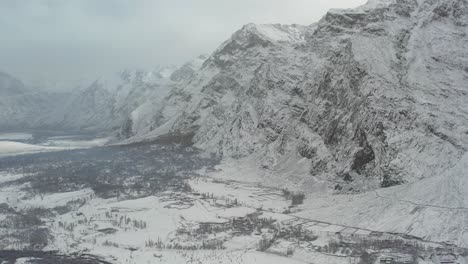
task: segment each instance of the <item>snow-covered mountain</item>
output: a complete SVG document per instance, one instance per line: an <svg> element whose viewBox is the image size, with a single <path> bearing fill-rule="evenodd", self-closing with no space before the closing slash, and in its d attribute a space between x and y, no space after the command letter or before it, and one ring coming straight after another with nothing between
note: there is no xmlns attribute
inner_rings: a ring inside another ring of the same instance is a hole
<svg viewBox="0 0 468 264"><path fill-rule="evenodd" d="M28 90L22 82L9 75L5 73L0 72L0 96L4 97L5 96L9 96L22 94L28 92Z"/></svg>
<svg viewBox="0 0 468 264"><path fill-rule="evenodd" d="M118 121L116 124L121 127L118 133L120 138L126 138L133 135L133 131L142 126L146 126L151 118L151 114L160 103L163 98L167 96L174 82L170 78L172 73L177 69L171 65L170 67L161 67L152 71L147 72L141 71L125 71L121 73L121 79L123 80L120 85L116 86L115 94L114 115Z"/></svg>
<svg viewBox="0 0 468 264"><path fill-rule="evenodd" d="M175 67L159 67L149 71L124 71L115 76L105 77L100 78L87 87L78 88L72 91L58 92L41 89L34 89L27 87L17 80L5 74L0 75L0 113L0 128L5 129L39 129L43 128L79 131L88 131L110 133L124 133L120 136L131 136L131 129L126 135L122 129L123 124L140 120L136 117L144 108L146 113L151 113L153 107L166 96L171 84L171 74L175 71Z"/></svg>
<svg viewBox="0 0 468 264"><path fill-rule="evenodd" d="M324 178L342 180L347 183L335 186L338 191L353 191L385 187L439 175L456 163L468 148L468 51L467 47L468 3L462 0L375 0L355 9L331 10L317 23L309 26L287 25L246 25L218 48L203 64L198 71L187 74L189 78L177 84L146 126L132 131L137 135L131 140L142 140L170 133L195 134L193 141L197 147L228 157L255 159L260 166L278 171L299 173L304 178L316 176Z"/></svg>
<svg viewBox="0 0 468 264"><path fill-rule="evenodd" d="M17 129L25 127L40 127L42 119L47 117L47 114L51 112L54 108L55 102L64 101L65 95L61 93L54 93L38 91L25 86L22 82L5 73L0 73L0 129Z"/></svg>

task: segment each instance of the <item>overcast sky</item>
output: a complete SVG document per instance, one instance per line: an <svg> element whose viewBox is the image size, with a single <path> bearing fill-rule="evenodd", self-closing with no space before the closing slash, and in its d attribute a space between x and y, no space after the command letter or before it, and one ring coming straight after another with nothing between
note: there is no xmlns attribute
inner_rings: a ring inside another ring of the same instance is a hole
<svg viewBox="0 0 468 264"><path fill-rule="evenodd" d="M0 70L11 74L29 83L41 80L58 81L62 83L73 82L82 79L92 79L128 68L148 69L158 65L173 64L178 65L200 54L209 53L243 25L251 22L255 23L310 24L318 20L331 8L347 8L364 4L367 0L171 0L0 0Z"/></svg>

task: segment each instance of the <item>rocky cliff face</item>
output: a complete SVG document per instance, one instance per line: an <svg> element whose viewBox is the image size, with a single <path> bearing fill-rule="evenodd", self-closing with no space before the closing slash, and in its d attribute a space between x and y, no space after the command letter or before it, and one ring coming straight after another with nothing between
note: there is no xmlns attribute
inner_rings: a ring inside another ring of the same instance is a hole
<svg viewBox="0 0 468 264"><path fill-rule="evenodd" d="M194 133L194 145L223 156L256 159L260 167L283 171L300 166L305 178L314 176L340 180L347 183L333 186L339 191L351 191L385 187L437 175L457 162L468 147L468 51L467 46L468 3L464 0L379 0L355 9L330 11L317 23L309 26L259 25L246 25L218 48L203 64L200 69L189 74L174 87L167 99L152 117L148 125L137 129L133 141L151 138L170 133Z"/></svg>

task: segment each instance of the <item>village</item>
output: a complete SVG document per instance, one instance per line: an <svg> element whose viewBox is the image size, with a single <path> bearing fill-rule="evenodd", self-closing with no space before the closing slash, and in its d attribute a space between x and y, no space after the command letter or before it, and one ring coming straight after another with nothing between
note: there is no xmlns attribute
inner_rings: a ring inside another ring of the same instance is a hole
<svg viewBox="0 0 468 264"><path fill-rule="evenodd" d="M390 233L346 226L298 217L293 214L300 209L300 201L293 201L293 195L282 190L269 188L238 182L196 177L189 181L191 193L173 192L164 192L157 196L125 201L98 199L91 194L77 210L63 215L48 225L55 237L68 245L61 251L72 252L84 252L93 254L109 252L106 258L126 259L132 263L138 263L139 258L152 252L153 259L162 259L175 252L199 252L212 251L221 254L228 251L251 252L260 252L306 263L311 259L325 260L329 263L357 264L362 263L403 264L421 263L460 264L468 253L467 249L442 243L433 242L403 234ZM114 249L123 250L129 254L117 253ZM66 204L76 203L76 196Z"/></svg>

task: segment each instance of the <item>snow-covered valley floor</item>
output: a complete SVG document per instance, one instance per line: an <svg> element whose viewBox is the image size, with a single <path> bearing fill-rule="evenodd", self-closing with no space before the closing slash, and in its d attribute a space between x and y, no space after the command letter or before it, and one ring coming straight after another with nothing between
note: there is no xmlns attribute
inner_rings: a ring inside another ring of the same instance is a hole
<svg viewBox="0 0 468 264"><path fill-rule="evenodd" d="M0 263L39 263L46 258L51 263L256 263L378 263L388 258L398 263L438 263L449 258L455 263L467 263L464 232L463 225L467 211L462 200L453 209L446 206L452 200L422 193L431 200L422 201L407 195L412 189L422 187L407 185L356 195L333 195L328 192L309 193L297 201L303 191L272 186L264 181L235 181L226 174L235 174L232 167L201 154L189 147L169 145L141 145L129 147L100 147L14 156L0 158ZM464 172L463 161L449 173L457 184L442 186L437 179L428 179L423 189L432 194L431 186L438 186L446 191L458 186L463 191L463 178L457 177L457 170ZM248 168L238 168L245 173L256 171Z"/></svg>
<svg viewBox="0 0 468 264"><path fill-rule="evenodd" d="M106 137L96 138L83 137L79 135L74 135L42 137L34 134L35 133L21 132L11 132L7 133L0 133L0 157L12 156L35 153L67 150L103 146L111 139Z"/></svg>

